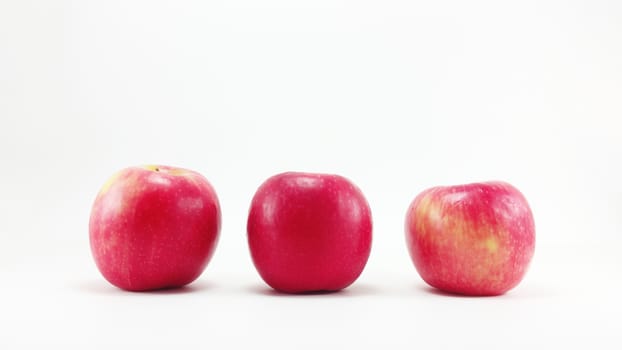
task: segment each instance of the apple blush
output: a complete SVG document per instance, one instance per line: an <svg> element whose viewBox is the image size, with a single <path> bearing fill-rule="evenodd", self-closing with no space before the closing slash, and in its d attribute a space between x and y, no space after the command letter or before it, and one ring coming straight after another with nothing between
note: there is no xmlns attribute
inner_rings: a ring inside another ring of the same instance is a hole
<svg viewBox="0 0 622 350"><path fill-rule="evenodd" d="M529 206L523 195L511 185L501 182L488 182L456 186L431 188L419 194L411 204L406 215L405 228L407 246L414 265L425 282L434 287L447 292L468 295L488 296L503 294L517 285L523 278L534 253L535 243L535 233L534 220Z"/></svg>
<svg viewBox="0 0 622 350"><path fill-rule="evenodd" d="M192 282L201 274L212 256L218 240L221 222L221 213L218 198L210 183L198 173L190 170L165 166L138 166L124 169L112 176L100 190L92 207L89 224L90 246L96 265L106 280L123 290L142 291L180 287Z"/></svg>
<svg viewBox="0 0 622 350"><path fill-rule="evenodd" d="M370 254L372 238L372 221L370 208L361 191L351 182L343 177L336 175L290 172L274 175L259 187L252 200L247 223L247 238L253 262L259 274L268 285L278 291L289 293L327 292L340 290L349 286L357 279L363 270Z"/></svg>

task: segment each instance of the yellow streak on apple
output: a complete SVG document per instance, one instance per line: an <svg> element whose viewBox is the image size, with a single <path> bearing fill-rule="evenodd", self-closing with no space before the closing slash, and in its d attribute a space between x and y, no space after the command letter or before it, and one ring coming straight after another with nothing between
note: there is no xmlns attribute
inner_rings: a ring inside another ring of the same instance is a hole
<svg viewBox="0 0 622 350"><path fill-rule="evenodd" d="M193 173L183 168L164 168L157 165L144 165L143 168L152 171L157 172L161 172L175 176L185 176L190 175Z"/></svg>
<svg viewBox="0 0 622 350"><path fill-rule="evenodd" d="M498 270L493 267L505 264L507 261L508 255L505 250L500 250L500 244L499 239L504 239L501 237L507 237L507 232L497 232L487 222L480 226L477 233L467 234L467 232L472 232L473 228L463 217L455 217L444 224L448 226L444 226L452 233L453 238L447 237L443 238L449 240L457 250L463 250L478 247L479 252L479 259L472 261L474 263L472 279L477 283L485 282L495 284L502 282L502 276L498 274ZM472 239L476 237L481 237L480 243L472 246Z"/></svg>
<svg viewBox="0 0 622 350"><path fill-rule="evenodd" d="M497 240L493 237L490 237L485 240L485 246L491 254L497 253L499 246L499 244Z"/></svg>
<svg viewBox="0 0 622 350"><path fill-rule="evenodd" d="M144 165L141 167L147 170L154 171L159 171L159 167L156 165Z"/></svg>
<svg viewBox="0 0 622 350"><path fill-rule="evenodd" d="M474 248L479 250L479 259L470 262L475 264L471 278L477 283L497 284L502 282L503 277L495 267L507 263L509 255L506 249L500 249L508 234L504 231L497 231L487 222L476 228L477 233L473 232L474 226L462 215L457 213L453 216L449 215L441 216L441 206L430 199L430 195L426 195L421 200L416 208L417 213L416 217L425 218L416 222L416 226L420 236L428 236L431 229L437 232L445 232L449 234L433 235L426 238L435 240L436 244L453 246L456 250L466 250ZM480 236L480 242L473 245L472 239Z"/></svg>
<svg viewBox="0 0 622 350"><path fill-rule="evenodd" d="M422 236L427 233L427 227L428 219L430 216L432 202L427 194L421 200L415 209L417 212L417 214L413 216L413 219L418 218L425 218L425 219L417 220L416 225L418 233Z"/></svg>
<svg viewBox="0 0 622 350"><path fill-rule="evenodd" d="M114 173L107 181L106 181L102 187L99 192L99 195L103 195L103 194L107 193L110 188L121 174L121 171Z"/></svg>

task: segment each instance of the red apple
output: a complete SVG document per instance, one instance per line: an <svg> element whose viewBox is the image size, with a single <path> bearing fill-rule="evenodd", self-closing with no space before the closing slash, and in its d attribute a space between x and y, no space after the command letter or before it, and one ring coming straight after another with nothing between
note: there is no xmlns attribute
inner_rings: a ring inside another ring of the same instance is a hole
<svg viewBox="0 0 622 350"><path fill-rule="evenodd" d="M340 290L352 284L362 272L370 253L372 237L372 222L370 208L361 191L352 183L343 177L336 175L288 172L271 177L260 186L252 200L247 224L248 242L254 265L266 284L279 291L293 293Z"/></svg>
<svg viewBox="0 0 622 350"><path fill-rule="evenodd" d="M414 264L421 277L430 285L444 291L467 295L496 295L503 294L517 285L523 279L535 249L535 235L534 220L529 206L523 195L511 185L501 182L488 182L456 186L431 188L418 195L411 204L407 213L405 225L407 245Z"/></svg>
<svg viewBox="0 0 622 350"><path fill-rule="evenodd" d="M221 217L219 202L215 191L206 179L195 171L165 166L129 167L112 176L99 192L92 207L89 226L91 251L97 266L104 277L112 284L125 290L142 291L183 286L195 280L202 272L212 256L219 236Z"/></svg>

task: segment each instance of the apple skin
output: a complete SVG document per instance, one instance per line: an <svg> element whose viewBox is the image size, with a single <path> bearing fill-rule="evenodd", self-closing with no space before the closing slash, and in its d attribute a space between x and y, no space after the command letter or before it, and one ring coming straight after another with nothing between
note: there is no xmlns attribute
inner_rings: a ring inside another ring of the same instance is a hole
<svg viewBox="0 0 622 350"><path fill-rule="evenodd" d="M221 222L221 213L218 198L213 188L203 176L191 170L158 165L126 168L113 175L99 192L92 207L89 224L90 246L96 265L107 281L123 290L140 291L180 287L192 282L202 273L212 256L218 241Z"/></svg>
<svg viewBox="0 0 622 350"><path fill-rule="evenodd" d="M533 215L525 198L515 187L503 182L487 182L455 186L430 188L419 194L411 204L406 215L405 228L407 246L414 265L425 282L434 287L447 292L466 295L483 296L500 295L515 287L523 278L534 253L535 245L535 229Z"/></svg>
<svg viewBox="0 0 622 350"><path fill-rule="evenodd" d="M277 174L265 181L258 189L252 200L247 223L248 242L253 262L260 275L267 284L278 291L289 293L327 292L338 291L352 284L359 276L363 270L370 254L372 238L372 221L370 208L362 192L351 182L345 178L337 175L294 172Z"/></svg>

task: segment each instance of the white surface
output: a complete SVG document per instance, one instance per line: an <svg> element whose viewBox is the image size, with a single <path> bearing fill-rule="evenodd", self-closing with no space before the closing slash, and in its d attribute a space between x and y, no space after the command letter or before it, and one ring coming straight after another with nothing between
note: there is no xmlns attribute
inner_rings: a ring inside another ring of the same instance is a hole
<svg viewBox="0 0 622 350"><path fill-rule="evenodd" d="M332 1L7 1L0 2L0 307L0 349L80 345L95 348L132 344L162 348L190 344L203 347L315 348L319 346L429 348L531 348L543 346L619 349L622 345L621 294L622 160L622 2L612 1ZM221 198L224 226L214 259L197 283L179 291L140 294L117 291L101 278L89 255L87 225L91 202L104 179L123 166L159 162L195 169L209 178ZM310 296L276 296L265 287L252 267L245 240L247 206L257 186L268 176L286 170L334 172L350 178L365 192L374 213L374 244L367 268L356 284L342 293ZM430 186L492 179L506 180L521 189L532 205L537 225L537 252L527 277L514 291L497 298L465 298L443 295L427 289L412 267L404 243L402 221L408 204L418 192Z"/></svg>

